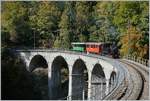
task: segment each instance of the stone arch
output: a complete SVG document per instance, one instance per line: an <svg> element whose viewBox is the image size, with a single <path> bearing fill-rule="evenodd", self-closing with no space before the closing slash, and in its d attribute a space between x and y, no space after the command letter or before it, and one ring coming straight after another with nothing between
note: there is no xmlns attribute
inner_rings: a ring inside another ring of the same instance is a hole
<svg viewBox="0 0 150 101"><path fill-rule="evenodd" d="M52 72L50 80L51 85L49 89L52 89L50 90L51 98L49 99L56 100L66 100L68 95L68 91L69 79L69 70L68 65L65 59L61 56L56 56L58 57L55 57L52 63L51 69L52 71L50 72Z"/></svg>
<svg viewBox="0 0 150 101"><path fill-rule="evenodd" d="M47 61L42 55L38 54L34 56L33 56L29 64L29 67L28 69L31 73L34 69L38 68L42 68L40 67L44 68L48 68L48 64Z"/></svg>
<svg viewBox="0 0 150 101"><path fill-rule="evenodd" d="M116 80L115 82L116 78L116 72L114 71L112 71L110 76L109 83L109 90L112 90L115 85L115 84Z"/></svg>
<svg viewBox="0 0 150 101"><path fill-rule="evenodd" d="M76 60L73 65L72 74L72 100L78 100L87 99L88 89L88 81L87 83L88 79L88 71L84 61L83 60L79 58L79 59Z"/></svg>
<svg viewBox="0 0 150 101"><path fill-rule="evenodd" d="M98 62L96 65L95 63L93 70L92 69L91 82L91 99L94 100L98 100L102 99L105 95L106 87L106 79L104 71L102 67Z"/></svg>

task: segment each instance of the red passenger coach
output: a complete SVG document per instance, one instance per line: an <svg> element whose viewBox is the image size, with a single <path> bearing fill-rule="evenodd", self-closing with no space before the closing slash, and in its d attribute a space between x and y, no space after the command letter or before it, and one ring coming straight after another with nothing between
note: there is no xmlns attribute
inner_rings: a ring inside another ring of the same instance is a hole
<svg viewBox="0 0 150 101"><path fill-rule="evenodd" d="M92 53L101 54L102 52L102 46L103 48L102 43L96 43L92 42L94 43L86 43L86 52Z"/></svg>

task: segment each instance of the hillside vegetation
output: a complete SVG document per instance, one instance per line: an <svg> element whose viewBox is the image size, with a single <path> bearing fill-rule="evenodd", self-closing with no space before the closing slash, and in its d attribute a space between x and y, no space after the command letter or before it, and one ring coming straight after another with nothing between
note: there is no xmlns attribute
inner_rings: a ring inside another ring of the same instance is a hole
<svg viewBox="0 0 150 101"><path fill-rule="evenodd" d="M25 1L17 2L19 1L9 2L4 2L3 0L2 5L2 46L15 47L22 47L33 48L34 44L34 33L35 35L35 46L38 47L49 48L53 48L70 49L72 41L77 42L85 42L89 41L100 42L116 42L120 48L121 55L125 55L128 54L127 49L130 49L130 54L135 56L139 56L144 58L148 58L149 35L148 30L149 32L149 5L148 1L128 1L124 2L118 1L92 1L94 2L89 1L85 1L81 2L77 1L68 2L62 1L63 2L45 1L41 2L31 1L29 2Z"/></svg>

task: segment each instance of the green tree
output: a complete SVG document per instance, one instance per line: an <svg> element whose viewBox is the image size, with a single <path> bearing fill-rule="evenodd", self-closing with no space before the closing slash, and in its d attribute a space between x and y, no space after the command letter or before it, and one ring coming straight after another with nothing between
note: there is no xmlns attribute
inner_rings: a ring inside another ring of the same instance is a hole
<svg viewBox="0 0 150 101"><path fill-rule="evenodd" d="M111 42L116 40L116 37L117 33L116 28L113 23L112 21L114 14L115 9L116 11L116 4L117 3L108 1L106 2L98 2L95 8L95 11L96 15L95 13L96 22L98 26L96 32L97 34L98 32L98 41L107 42Z"/></svg>
<svg viewBox="0 0 150 101"><path fill-rule="evenodd" d="M50 2L44 1L46 2L40 2L38 6L38 9L35 10L35 7L31 7L30 11L31 15L30 17L31 27L35 29L38 39L37 39L39 44L41 45L39 46L45 47L43 46L47 47L48 45L49 44L53 44L55 38L55 34L57 34L56 30L58 30L58 23L60 19L60 15L61 13L59 8L57 2ZM47 45L45 45L46 43Z"/></svg>
<svg viewBox="0 0 150 101"><path fill-rule="evenodd" d="M88 31L90 24L89 26L90 18L90 13L91 15L90 9L90 5L89 7L90 3L91 2L87 2L83 1L84 2L76 2L75 8L76 12L76 23L75 21L76 25L76 33L78 37L78 40L82 42L84 42L88 41L89 31Z"/></svg>
<svg viewBox="0 0 150 101"><path fill-rule="evenodd" d="M113 20L114 24L118 27L119 32L121 33L120 38L121 36L120 43L122 46L122 50L129 49L128 51L124 51L123 54L132 54L130 55L137 54L142 54L141 57L148 58L148 44L149 46L148 37L148 11L148 2L146 1L140 2L142 1L138 1L134 2L119 2L118 7L119 8L115 11L115 15ZM133 47L131 47L134 42L130 40L131 37L130 33L136 34L135 30L135 33L131 32L127 32L130 30L130 27L135 27L136 30L138 30L138 31L142 37L136 42L136 46L138 46L138 50ZM122 40L125 40L122 38L127 38L125 37L129 36L128 43L128 47L126 47L122 44L124 44ZM143 52L142 48L145 48L144 53Z"/></svg>
<svg viewBox="0 0 150 101"><path fill-rule="evenodd" d="M57 41L56 39L54 44L55 46L53 47L58 47L59 45L59 48L67 49L71 47L71 39L74 39L72 38L73 36L72 27L71 23L72 25L72 18L70 17L73 17L69 14L71 13L70 10L70 6L73 4L69 2L70 3L66 3L64 10L61 16L61 21L59 23L60 32L58 38L57 36Z"/></svg>
<svg viewBox="0 0 150 101"><path fill-rule="evenodd" d="M16 44L22 46L27 45L25 46L30 46L31 44L32 39L31 34L31 30L29 26L28 13L28 6L27 8L28 3L26 2L4 2L6 1L2 2L2 29L4 29L6 33L7 32L8 32L10 36L10 41L14 43L15 46Z"/></svg>

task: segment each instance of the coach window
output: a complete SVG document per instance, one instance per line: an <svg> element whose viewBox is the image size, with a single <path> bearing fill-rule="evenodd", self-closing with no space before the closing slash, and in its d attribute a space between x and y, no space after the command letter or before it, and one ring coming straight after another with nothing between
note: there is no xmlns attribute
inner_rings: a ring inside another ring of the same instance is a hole
<svg viewBox="0 0 150 101"><path fill-rule="evenodd" d="M97 44L96 47L97 49Z"/></svg>
<svg viewBox="0 0 150 101"><path fill-rule="evenodd" d="M87 45L87 48L89 48L89 45Z"/></svg>

